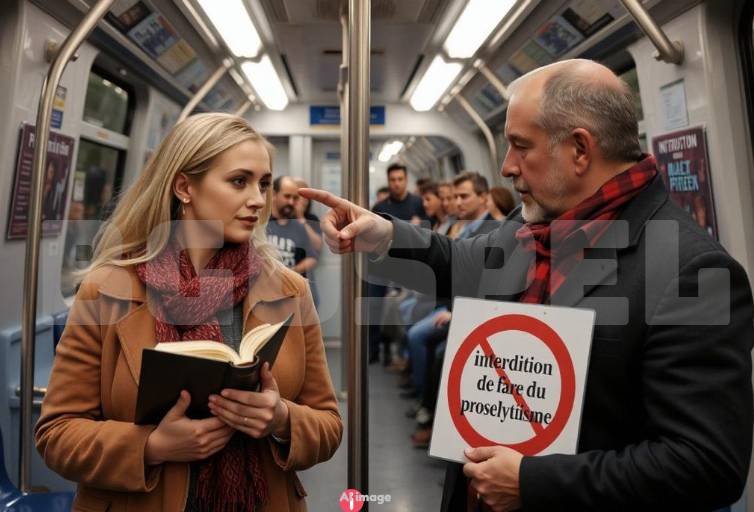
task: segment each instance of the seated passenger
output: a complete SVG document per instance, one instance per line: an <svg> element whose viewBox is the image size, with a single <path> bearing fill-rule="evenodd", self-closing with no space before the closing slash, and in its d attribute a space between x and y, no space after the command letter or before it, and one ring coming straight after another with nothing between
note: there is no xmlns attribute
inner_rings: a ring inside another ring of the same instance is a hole
<svg viewBox="0 0 754 512"><path fill-rule="evenodd" d="M431 222L432 230L442 234L446 234L452 223L448 223L448 216L443 206L439 193L439 186L433 182L428 182L423 184L420 193L424 209Z"/></svg>
<svg viewBox="0 0 754 512"><path fill-rule="evenodd" d="M512 194L508 188L497 186L495 187L491 187L488 195L487 208L491 216L496 220L500 221L504 220L515 207L515 202Z"/></svg>
<svg viewBox="0 0 754 512"><path fill-rule="evenodd" d="M241 118L225 114L197 114L175 125L104 227L62 336L36 431L36 445L46 464L65 478L79 483L74 510L215 511L305 511L304 492L295 472L331 458L341 441L342 424L326 361L319 323L306 280L280 263L265 238L265 227L272 207L270 144ZM278 321L293 313L293 320L272 371L263 366L261 392L228 389L210 398L211 417L195 421L184 415L192 399L185 390L158 425L133 424L142 352L158 342L207 339L237 347L243 333L263 322Z"/></svg>
<svg viewBox="0 0 754 512"><path fill-rule="evenodd" d="M438 197L440 198L444 214L445 214L445 221L440 224L437 228L437 232L444 234L452 238L457 237L460 232L460 224L457 224L456 209L453 193L453 185L449 182L442 182L438 184Z"/></svg>

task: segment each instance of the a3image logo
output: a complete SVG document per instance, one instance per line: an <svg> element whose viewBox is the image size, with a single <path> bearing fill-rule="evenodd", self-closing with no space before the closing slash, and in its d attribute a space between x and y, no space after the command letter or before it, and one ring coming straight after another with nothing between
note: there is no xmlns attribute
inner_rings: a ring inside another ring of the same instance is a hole
<svg viewBox="0 0 754 512"><path fill-rule="evenodd" d="M371 502L380 505L391 502L391 494L363 494L359 491L355 489L347 489L340 494L339 500L339 504L342 510L346 512L356 512L361 510L366 502Z"/></svg>
<svg viewBox="0 0 754 512"><path fill-rule="evenodd" d="M339 504L342 510L348 512L353 512L360 511L364 504L361 493L355 489L347 489L340 494Z"/></svg>

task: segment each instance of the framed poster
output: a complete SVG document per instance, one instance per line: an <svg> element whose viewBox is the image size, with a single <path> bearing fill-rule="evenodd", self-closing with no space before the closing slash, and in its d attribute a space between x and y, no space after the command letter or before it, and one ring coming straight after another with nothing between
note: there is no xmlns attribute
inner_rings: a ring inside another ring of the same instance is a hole
<svg viewBox="0 0 754 512"><path fill-rule="evenodd" d="M43 227L42 236L52 236L60 234L67 200L67 186L73 155L75 139L53 132L49 133L42 212ZM35 140L35 126L23 123L20 134L20 141L16 164L14 183L10 205L10 211L5 240L25 239L28 231L28 210L30 198Z"/></svg>
<svg viewBox="0 0 754 512"><path fill-rule="evenodd" d="M584 36L574 28L562 16L556 16L540 27L536 32L535 40L553 57L559 57L584 40Z"/></svg>
<svg viewBox="0 0 754 512"><path fill-rule="evenodd" d="M690 214L699 225L717 240L718 236L706 141L706 134L704 128L700 126L656 136L652 140L652 147L657 162L657 166L671 198L674 202Z"/></svg>

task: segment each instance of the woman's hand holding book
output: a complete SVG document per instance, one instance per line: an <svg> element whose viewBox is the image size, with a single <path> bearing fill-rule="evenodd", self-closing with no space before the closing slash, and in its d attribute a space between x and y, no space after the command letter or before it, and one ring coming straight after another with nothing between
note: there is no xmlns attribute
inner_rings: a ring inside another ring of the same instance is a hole
<svg viewBox="0 0 754 512"><path fill-rule="evenodd" d="M164 417L157 427L148 437L145 449L145 462L149 465L156 465L165 462L188 462L205 459L225 447L234 433L233 429L215 417L198 420L193 420L186 417L185 413L191 401L190 394L184 390L176 403Z"/></svg>
<svg viewBox="0 0 754 512"><path fill-rule="evenodd" d="M209 406L211 413L225 424L234 429L245 433L255 438L261 438L271 434L279 438L286 439L290 438L290 424L289 411L285 402L281 399L277 384L269 368L269 364L265 363L261 370L261 392L246 391L234 389L224 389L220 395L210 395L210 401Z"/></svg>

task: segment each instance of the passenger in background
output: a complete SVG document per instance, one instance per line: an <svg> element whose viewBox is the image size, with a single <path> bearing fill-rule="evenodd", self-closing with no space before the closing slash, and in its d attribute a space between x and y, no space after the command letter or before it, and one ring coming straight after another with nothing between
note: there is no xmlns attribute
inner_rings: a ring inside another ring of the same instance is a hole
<svg viewBox="0 0 754 512"><path fill-rule="evenodd" d="M387 186L383 186L378 189L376 193L376 200L374 204L381 203L379 202L383 201L389 197L389 189Z"/></svg>
<svg viewBox="0 0 754 512"><path fill-rule="evenodd" d="M323 243L319 217L311 212L311 202L309 199L299 196L296 205L296 220L306 228L312 248L319 254L322 248ZM308 187L307 182L301 178L294 178L297 187Z"/></svg>
<svg viewBox="0 0 754 512"><path fill-rule="evenodd" d="M374 213L386 213L399 219L408 221L425 220L427 219L422 203L421 199L408 191L408 177L405 165L398 163L393 163L387 169L387 173L389 193L388 197L384 200L376 204L373 209Z"/></svg>
<svg viewBox="0 0 754 512"><path fill-rule="evenodd" d="M515 201L512 194L509 189L497 186L499 187L492 187L488 196L487 204L487 208L491 216L496 220L501 221L505 219L515 206Z"/></svg>
<svg viewBox="0 0 754 512"><path fill-rule="evenodd" d="M415 185L414 192L417 196L421 197L421 191L423 186L428 183L432 183L433 182L431 178L429 177L423 176L416 179Z"/></svg>
<svg viewBox="0 0 754 512"><path fill-rule="evenodd" d="M331 458L341 441L342 425L328 368L318 319L305 280L279 263L276 251L266 242L265 225L272 209L270 145L240 117L215 113L194 115L174 126L105 225L61 338L36 431L36 445L46 464L65 478L79 483L73 510L301 512L306 509L303 490L295 472ZM276 322L294 314L273 370L263 366L261 393L231 389L210 397L211 418L191 419L184 415L193 398L185 391L157 426L133 424L143 348L152 348L157 343L209 339L238 349L243 333L265 322Z"/></svg>
<svg viewBox="0 0 754 512"><path fill-rule="evenodd" d="M464 222L464 226L458 236L459 239L471 238L478 235L488 233L499 226L487 209L487 200L489 192L489 187L486 178L476 172L470 171L464 171L453 180L455 202L458 219Z"/></svg>
<svg viewBox="0 0 754 512"><path fill-rule="evenodd" d="M421 198L408 192L408 177L405 165L398 163L393 163L387 167L387 173L389 193L388 197L376 204L373 208L374 213L385 213L397 218L418 224L427 217L423 207ZM371 300L369 310L369 363L376 363L379 358L379 346L383 343L383 365L389 366L391 361L389 342L381 336L381 326L383 315L383 307L382 300ZM386 286L370 283L367 287L367 296L376 299L383 299L387 290Z"/></svg>
<svg viewBox="0 0 754 512"><path fill-rule="evenodd" d="M463 226L463 222L457 222L457 213L455 200L453 192L453 185L449 182L442 182L438 184L438 194L441 200L443 209L446 214L446 219L445 223L448 224L446 234L452 238L457 238L458 235ZM440 227L439 229L444 229L444 227Z"/></svg>
<svg viewBox="0 0 754 512"><path fill-rule="evenodd" d="M424 210L429 219L431 227L434 231L435 227L446 217L442 208L442 203L439 197L437 185L432 182L424 182L419 190L419 196L421 197Z"/></svg>
<svg viewBox="0 0 754 512"><path fill-rule="evenodd" d="M311 246L316 253L317 261L319 261L323 243L319 218L315 214L311 213L311 202L309 199L299 196L296 207L296 218L299 223L303 225L306 230ZM314 300L315 306L319 306L319 299L318 288L316 284L314 271L310 271L307 275ZM301 178L294 178L295 183L299 188L308 186L307 182Z"/></svg>
<svg viewBox="0 0 754 512"><path fill-rule="evenodd" d="M298 191L298 185L290 176L278 176L273 183L273 190L272 215L267 226L267 240L279 250L284 265L305 277L316 267L318 260L318 254L312 246L307 230L303 224L296 221L297 212L296 208L299 200Z"/></svg>

